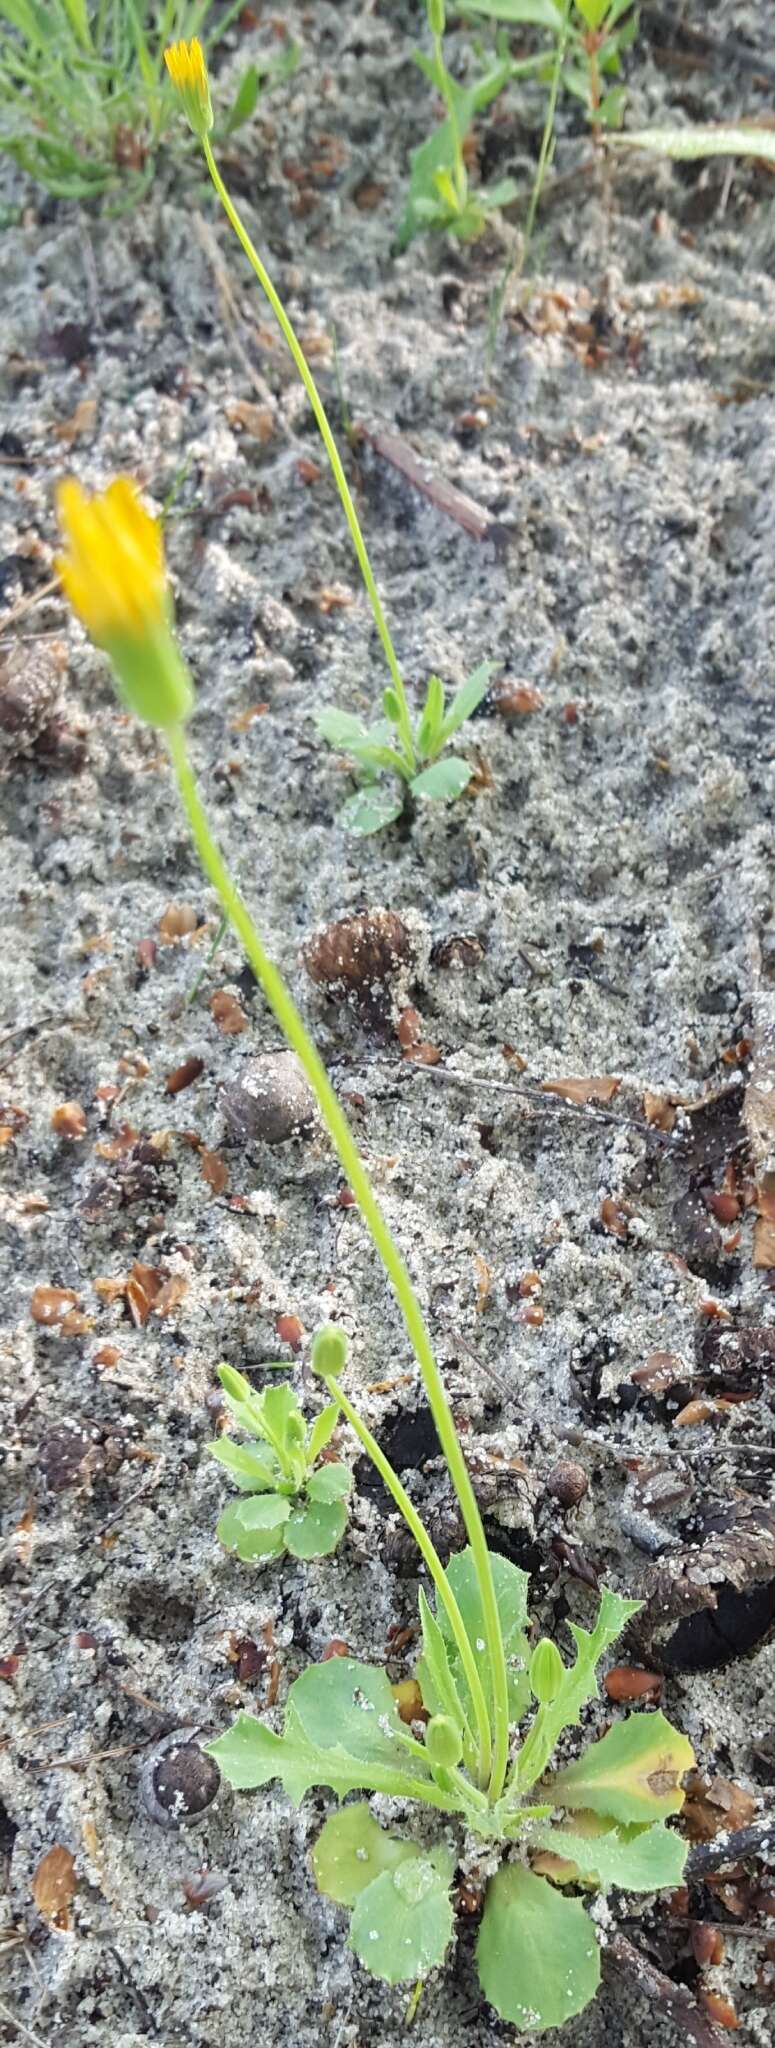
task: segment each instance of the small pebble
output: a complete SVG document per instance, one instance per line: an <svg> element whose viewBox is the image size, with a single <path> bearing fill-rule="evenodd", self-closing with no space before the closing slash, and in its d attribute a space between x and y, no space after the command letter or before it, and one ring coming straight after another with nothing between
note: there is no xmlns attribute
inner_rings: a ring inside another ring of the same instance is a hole
<svg viewBox="0 0 775 2048"><path fill-rule="evenodd" d="M220 1772L214 1760L208 1756L188 1731L177 1730L165 1739L143 1763L140 1781L143 1802L150 1817L162 1828L174 1829L197 1820L216 1798L220 1784Z"/></svg>
<svg viewBox="0 0 775 2048"><path fill-rule="evenodd" d="M548 1476L545 1483L546 1490L564 1509L577 1506L587 1493L589 1483L587 1473L581 1465L572 1461L563 1460L557 1463Z"/></svg>
<svg viewBox="0 0 775 2048"><path fill-rule="evenodd" d="M315 1118L316 1107L313 1095L296 1056L288 1050L260 1055L246 1063L237 1079L223 1091L222 1105L232 1136L243 1144L259 1139L271 1145L277 1145L309 1129Z"/></svg>

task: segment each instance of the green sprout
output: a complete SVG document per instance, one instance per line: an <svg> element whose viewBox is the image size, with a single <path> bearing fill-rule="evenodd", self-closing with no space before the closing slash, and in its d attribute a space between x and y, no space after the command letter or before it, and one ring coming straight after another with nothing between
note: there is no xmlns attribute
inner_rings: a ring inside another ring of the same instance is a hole
<svg viewBox="0 0 775 2048"><path fill-rule="evenodd" d="M220 1517L216 1534L223 1545L247 1563L286 1552L310 1562L335 1551L347 1524L347 1500L353 1482L350 1468L335 1458L320 1462L339 1420L339 1404L334 1398L307 1429L296 1395L286 1381L256 1394L245 1376L225 1363L218 1368L231 1418L253 1441L246 1447L228 1436L218 1437L207 1447L236 1483L243 1497L230 1505Z"/></svg>
<svg viewBox="0 0 775 2048"><path fill-rule="evenodd" d="M234 0L221 13L206 0L162 0L161 7L145 0L103 0L0 0L0 150L11 156L22 170L55 196L86 200L109 195L114 208L133 204L147 188L153 175L155 151L175 119L175 95L164 68L164 47L173 38L204 35L207 48L215 48L240 10L241 0ZM292 43L247 67L218 126L226 137L254 112L261 89L289 76L298 62L299 45Z"/></svg>
<svg viewBox="0 0 775 2048"><path fill-rule="evenodd" d="M569 1886L605 1893L612 1888L648 1892L680 1884L688 1846L666 1823L683 1805L682 1776L695 1763L691 1745L659 1712L633 1714L557 1770L549 1768L559 1741L597 1696L596 1665L641 1605L604 1588L594 1629L569 1624L576 1654L569 1665L546 1637L529 1650L528 1574L486 1548L483 1533L443 1568L427 1531L394 1471L338 1382L332 1337L345 1364L346 1340L337 1330L316 1337L311 1360L382 1477L415 1537L434 1584L435 1605L419 1590L421 1650L416 1673L425 1719L406 1728L384 1670L348 1656L310 1667L289 1687L282 1735L245 1713L210 1747L230 1784L245 1791L278 1780L297 1806L308 1791L325 1786L341 1800L352 1792L373 1792L434 1809L449 1821L503 1853L486 1891L476 1953L481 1990L500 2017L526 2032L560 2026L593 1999L600 1980L600 1951L583 1898L568 1895ZM443 1962L454 1932L450 1890L458 1858L448 1831L430 1848L380 1826L362 1799L329 1816L311 1854L317 1889L350 1913L350 1946L370 1973L390 1984L417 1983ZM494 1591L499 1630L487 1630L488 1585Z"/></svg>
<svg viewBox="0 0 775 2048"><path fill-rule="evenodd" d="M402 742L398 729L396 701L390 687L383 692L383 718L368 726L356 716L330 706L315 714L319 736L351 759L359 786L338 811L338 822L352 834L366 837L398 819L410 800L454 800L466 789L474 771L468 760L454 754L439 758L443 748L483 700L489 688L495 664L485 661L467 678L447 706L443 681L434 674L428 681L424 706L412 729L411 752Z"/></svg>

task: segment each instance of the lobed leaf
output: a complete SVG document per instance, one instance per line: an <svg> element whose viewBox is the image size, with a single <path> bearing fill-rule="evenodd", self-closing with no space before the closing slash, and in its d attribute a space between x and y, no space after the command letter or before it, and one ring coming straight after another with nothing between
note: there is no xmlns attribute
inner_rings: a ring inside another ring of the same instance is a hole
<svg viewBox="0 0 775 2048"><path fill-rule="evenodd" d="M531 1825L530 1838L548 1851L550 1856L561 1858L566 1866L563 1874L549 1870L546 1874L556 1877L560 1883L575 1882L580 1876L591 1880L604 1891L614 1886L631 1891L650 1893L665 1887L677 1887L682 1881L689 1844L661 1821L649 1826L630 1825L608 1828L593 1813L588 1818L597 1822L596 1828L580 1832L580 1825L588 1816L578 1815L574 1824L555 1826L539 1823Z"/></svg>
<svg viewBox="0 0 775 2048"><path fill-rule="evenodd" d="M256 1450L236 1443L226 1436L209 1442L206 1447L215 1459L228 1471L242 1490L248 1492L269 1491L276 1488L281 1475L279 1465L270 1448L263 1458Z"/></svg>
<svg viewBox="0 0 775 2048"><path fill-rule="evenodd" d="M592 1924L580 1900L569 1900L519 1863L503 1864L489 1884L476 1951L477 1966L483 1993L500 2017L523 2031L539 2031L562 2026L592 2000L600 1982L600 1955Z"/></svg>
<svg viewBox="0 0 775 2048"><path fill-rule="evenodd" d="M431 1779L425 1759L403 1743L405 1734L385 1671L364 1665L352 1659L336 1658L308 1668L290 1688L283 1735L279 1736L254 1717L243 1714L210 1748L231 1785L248 1790L279 1778L292 1801L298 1805L307 1790L326 1785L340 1797L353 1790L370 1790L401 1798L418 1798L449 1813L458 1810L454 1800L444 1795Z"/></svg>
<svg viewBox="0 0 775 2048"><path fill-rule="evenodd" d="M591 1632L576 1624L569 1624L577 1650L575 1663L567 1672L552 1704L539 1709L518 1757L515 1776L515 1792L519 1794L530 1788L542 1774L564 1728L579 1723L584 1703L598 1696L596 1664L640 1607L641 1602L625 1599L605 1587L602 1592L596 1626Z"/></svg>

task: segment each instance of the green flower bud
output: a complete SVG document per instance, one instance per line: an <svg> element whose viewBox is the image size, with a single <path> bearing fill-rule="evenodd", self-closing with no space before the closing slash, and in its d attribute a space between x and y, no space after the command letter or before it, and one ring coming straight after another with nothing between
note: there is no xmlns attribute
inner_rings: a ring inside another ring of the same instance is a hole
<svg viewBox="0 0 775 2048"><path fill-rule="evenodd" d="M225 1393L236 1403L243 1404L252 1400L254 1396L254 1390L245 1376L227 1363L220 1363L217 1369L220 1381Z"/></svg>
<svg viewBox="0 0 775 2048"><path fill-rule="evenodd" d="M348 1341L344 1332L337 1325L325 1324L314 1336L311 1355L311 1366L313 1371L323 1377L336 1376L344 1369L348 1351Z"/></svg>
<svg viewBox="0 0 775 2048"><path fill-rule="evenodd" d="M432 34L443 36L446 25L444 0L426 0L428 23Z"/></svg>
<svg viewBox="0 0 775 2048"><path fill-rule="evenodd" d="M529 1666L529 1681L533 1694L540 1705L550 1705L556 1698L565 1675L565 1666L556 1645L549 1638L541 1638L534 1648Z"/></svg>
<svg viewBox="0 0 775 2048"><path fill-rule="evenodd" d="M432 1717L428 1722L425 1733L425 1744L432 1764L451 1769L458 1764L462 1755L462 1741L459 1729L451 1717L442 1713Z"/></svg>

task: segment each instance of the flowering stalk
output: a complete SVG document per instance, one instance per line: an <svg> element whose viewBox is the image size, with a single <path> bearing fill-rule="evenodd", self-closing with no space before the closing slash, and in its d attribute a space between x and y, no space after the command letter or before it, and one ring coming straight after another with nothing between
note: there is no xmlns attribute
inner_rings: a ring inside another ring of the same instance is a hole
<svg viewBox="0 0 775 2048"><path fill-rule="evenodd" d="M328 417L296 332L267 270L246 229L218 169L209 140L213 119L204 53L197 38L187 44L179 43L164 53L168 71L180 95L189 124L200 141L214 189L271 308L303 384L329 460L390 674L395 695L395 722L409 776L415 775L417 767L411 719L405 688L356 511Z"/></svg>
<svg viewBox="0 0 775 2048"><path fill-rule="evenodd" d="M269 957L212 834L188 756L184 725L194 703L191 682L175 643L160 528L143 507L132 484L124 478L90 501L75 482L60 487L59 509L67 546L57 565L68 598L94 640L110 655L123 699L140 718L163 730L182 804L201 865L241 943L282 1032L309 1080L327 1131L394 1291L420 1368L436 1430L458 1498L478 1577L494 1704L492 1737L485 1694L460 1615L445 1601L472 1696L478 1745L478 1776L493 1800L499 1797L505 1779L509 1723L507 1671L490 1558L478 1506L422 1311L405 1262L384 1218L345 1115L322 1062L279 971Z"/></svg>

